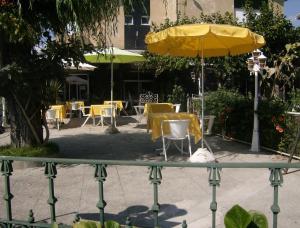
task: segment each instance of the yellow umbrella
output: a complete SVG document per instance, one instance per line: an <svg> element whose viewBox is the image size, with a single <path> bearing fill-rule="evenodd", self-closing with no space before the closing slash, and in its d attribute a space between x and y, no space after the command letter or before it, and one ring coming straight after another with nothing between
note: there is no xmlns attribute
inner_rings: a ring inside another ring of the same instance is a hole
<svg viewBox="0 0 300 228"><path fill-rule="evenodd" d="M145 39L146 44L149 51L156 54L183 57L201 57L202 59L202 103L202 114L201 118L202 126L202 147L203 149L204 133L204 85L204 57L213 57L231 55L231 56L250 52L261 47L266 44L265 43L264 37L253 32L247 28L228 25L214 24L189 24L185 25L171 27L161 31L148 33Z"/></svg>

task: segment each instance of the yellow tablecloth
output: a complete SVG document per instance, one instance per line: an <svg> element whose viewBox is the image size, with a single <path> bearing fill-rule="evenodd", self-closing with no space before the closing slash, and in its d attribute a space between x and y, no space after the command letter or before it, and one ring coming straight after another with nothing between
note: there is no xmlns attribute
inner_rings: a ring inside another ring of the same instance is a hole
<svg viewBox="0 0 300 228"><path fill-rule="evenodd" d="M59 121L63 122L63 121L66 116L66 109L64 105L53 105L50 107L51 109L56 111L56 119L59 119Z"/></svg>
<svg viewBox="0 0 300 228"><path fill-rule="evenodd" d="M161 122L164 120L173 120L188 119L191 121L189 127L189 133L195 137L195 143L199 142L201 138L201 133L199 120L195 114L187 113L149 113L148 118L148 129L152 129L152 140L154 141L157 139L161 136Z"/></svg>
<svg viewBox="0 0 300 228"><path fill-rule="evenodd" d="M144 109L144 115L147 115L151 113L170 113L175 112L174 108L172 103L146 103Z"/></svg>
<svg viewBox="0 0 300 228"><path fill-rule="evenodd" d="M120 111L123 110L123 101L121 100L116 100L112 101L112 103L116 105L116 108L120 110ZM111 101L104 101L104 105L109 105L110 103L111 105Z"/></svg>
<svg viewBox="0 0 300 228"><path fill-rule="evenodd" d="M79 108L84 107L84 101L66 101L66 108L69 110L73 109L72 108L72 103L76 103L78 105L78 109L81 109Z"/></svg>
<svg viewBox="0 0 300 228"><path fill-rule="evenodd" d="M90 111L89 113L93 119L95 116L99 116L103 115L104 108L111 108L111 106L109 105L91 105L90 107Z"/></svg>

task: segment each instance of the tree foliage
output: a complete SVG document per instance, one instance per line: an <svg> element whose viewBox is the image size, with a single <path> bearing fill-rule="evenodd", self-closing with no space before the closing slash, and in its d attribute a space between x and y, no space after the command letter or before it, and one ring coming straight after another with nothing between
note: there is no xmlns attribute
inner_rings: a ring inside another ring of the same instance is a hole
<svg viewBox="0 0 300 228"><path fill-rule="evenodd" d="M191 18L179 16L178 20L173 22L167 19L165 22L159 25L153 25L152 27L155 32L174 26L185 24L198 23L211 23L235 25L249 28L253 31L264 36L266 43L262 50L268 58L268 64L271 68L277 65L275 64L282 63L282 59L287 53L285 46L287 44L292 44L300 40L300 30L293 27L292 23L272 5L262 4L260 10L260 14L256 14L256 12L252 6L254 2L247 0L244 8L246 21L238 22L237 19L232 14L227 12L223 15L219 13L214 13L210 15L206 15L202 13L197 18L195 17ZM214 71L215 78L219 87L238 89L245 94L248 92L248 88L252 87L253 79L249 79L249 72L247 69L246 61L249 55L241 55L232 57L228 56L226 57L206 58L205 61L209 68ZM194 70L190 63L193 62L199 63L197 59L163 56L146 53L147 59L145 66L147 68L156 68L156 75L160 75L166 72L170 72L189 69ZM290 68L289 78L296 76L292 72L293 68ZM273 75L266 73L263 79L273 77ZM262 86L267 85L268 84L263 82ZM288 81L293 83L294 80ZM266 96L271 95L266 93ZM267 91L263 89L262 92Z"/></svg>
<svg viewBox="0 0 300 228"><path fill-rule="evenodd" d="M63 68L62 59L64 59L69 63L73 61L75 65L84 60L83 55L83 51L92 48L86 38L88 37L96 42L99 48L105 47L110 41L109 37L115 32L117 17L122 2L118 0L106 0L102 1L76 0L0 0L0 95L6 98L9 112L9 116L11 128L11 135L12 143L17 147L28 144L32 145L39 144L43 142L41 119L45 120L44 115L49 105L49 91L46 90L54 79L60 81L64 73Z"/></svg>

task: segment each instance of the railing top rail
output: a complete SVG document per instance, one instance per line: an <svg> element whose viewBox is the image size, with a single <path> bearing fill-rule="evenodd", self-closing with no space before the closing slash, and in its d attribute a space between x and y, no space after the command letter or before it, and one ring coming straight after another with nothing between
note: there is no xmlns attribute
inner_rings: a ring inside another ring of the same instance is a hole
<svg viewBox="0 0 300 228"><path fill-rule="evenodd" d="M180 162L159 162L137 161L115 160L103 160L81 159L76 159L54 158L27 157L2 156L0 156L0 161L4 160L21 161L46 162L53 162L59 164L92 164L90 165L97 164L115 165L126 166L151 166L174 167L179 167L202 168L300 168L300 162L296 163L268 162L236 162L232 163L228 162L217 163L211 162L213 163L202 163Z"/></svg>

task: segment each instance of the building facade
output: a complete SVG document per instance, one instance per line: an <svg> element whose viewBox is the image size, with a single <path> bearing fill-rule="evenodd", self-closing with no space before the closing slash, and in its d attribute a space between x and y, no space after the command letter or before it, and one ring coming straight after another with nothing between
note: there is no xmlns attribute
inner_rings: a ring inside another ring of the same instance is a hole
<svg viewBox="0 0 300 228"><path fill-rule="evenodd" d="M116 47L133 51L139 51L146 50L146 46L144 42L145 36L150 30L152 24L158 25L165 22L165 18L175 22L179 16L198 17L201 13L208 14L219 12L222 14L229 12L235 15L239 20L243 20L243 7L246 0L144 0L144 4L139 4L134 1L132 7L121 7L119 12L116 32L111 39L111 44ZM138 65L132 64L116 64L115 69L115 76L114 89L115 99L132 100L136 100L139 94L149 90L159 93L161 89L158 85L160 85L159 78L155 78L153 72L149 71L145 71L141 72ZM99 64L97 71L90 78L90 89L92 97L96 98L93 100L102 100L110 96L110 83L108 75L110 75L110 65L106 64ZM264 2L273 3L274 9L283 11L284 0L253 0L254 4L254 8L258 10Z"/></svg>
<svg viewBox="0 0 300 228"><path fill-rule="evenodd" d="M243 7L246 0L144 0L144 5L135 4L130 8L121 7L118 19L117 32L112 38L112 45L122 49L137 50L144 50L146 47L144 41L145 36L150 30L151 24L158 24L163 23L166 18L174 22L179 15L191 17L198 17L201 13L210 14L217 12L223 13L228 12L233 13L239 20L243 20ZM261 0L257 1L254 1L254 8L258 10L265 1L273 4L275 10L283 12L284 0Z"/></svg>

